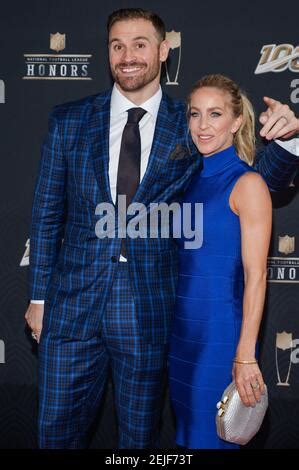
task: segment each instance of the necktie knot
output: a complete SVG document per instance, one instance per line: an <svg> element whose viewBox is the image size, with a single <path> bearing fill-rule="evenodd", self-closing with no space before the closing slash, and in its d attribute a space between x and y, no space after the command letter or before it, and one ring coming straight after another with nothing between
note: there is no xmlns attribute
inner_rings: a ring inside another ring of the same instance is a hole
<svg viewBox="0 0 299 470"><path fill-rule="evenodd" d="M136 107L127 110L128 114L128 118L127 123L135 123L135 124L139 123L139 122L147 111L142 108L138 107Z"/></svg>

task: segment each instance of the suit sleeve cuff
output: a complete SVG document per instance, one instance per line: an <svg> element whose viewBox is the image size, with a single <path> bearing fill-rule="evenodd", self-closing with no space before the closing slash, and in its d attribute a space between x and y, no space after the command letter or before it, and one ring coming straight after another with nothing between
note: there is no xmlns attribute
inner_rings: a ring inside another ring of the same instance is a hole
<svg viewBox="0 0 299 470"><path fill-rule="evenodd" d="M298 138L294 138L287 141L284 141L277 139L275 141L278 145L286 150L295 156L299 157L299 136Z"/></svg>

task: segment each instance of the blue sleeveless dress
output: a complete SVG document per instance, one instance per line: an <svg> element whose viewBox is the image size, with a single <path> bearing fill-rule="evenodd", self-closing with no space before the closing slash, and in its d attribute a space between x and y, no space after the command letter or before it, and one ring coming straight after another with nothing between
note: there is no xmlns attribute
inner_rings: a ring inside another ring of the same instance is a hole
<svg viewBox="0 0 299 470"><path fill-rule="evenodd" d="M241 255L241 237L239 217L230 210L229 199L232 190L240 176L249 171L255 171L238 157L233 146L209 157L203 157L203 169L194 176L184 196L183 203L203 203L203 242L201 248L187 250L184 246L185 237L179 238L179 275L174 318L170 343L169 364L170 395L176 417L176 444L189 448L198 448L221 449L239 447L219 439L216 432L215 416L217 411L216 404L220 399L225 388L232 380L231 370L239 338L242 316L243 286L243 269Z"/></svg>

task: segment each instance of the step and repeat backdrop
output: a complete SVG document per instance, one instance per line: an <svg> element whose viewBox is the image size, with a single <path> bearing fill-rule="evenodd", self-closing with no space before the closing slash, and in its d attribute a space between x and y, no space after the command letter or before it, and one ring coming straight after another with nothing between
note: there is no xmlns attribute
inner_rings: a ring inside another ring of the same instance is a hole
<svg viewBox="0 0 299 470"><path fill-rule="evenodd" d="M164 19L171 45L169 60L163 69L162 86L169 95L183 99L194 82L203 75L209 73L223 73L236 80L249 95L258 114L264 109L262 97L267 95L289 104L299 116L299 41L298 28L299 6L298 1L287 0L275 7L271 0L243 2L175 0L153 1L81 0L9 0L2 0L0 7L0 149L1 154L0 241L0 448L36 448L37 390L37 368L38 350L25 325L24 315L27 307L27 274L29 262L29 231L32 198L40 155L40 146L47 130L47 117L52 106L111 88L107 54L106 18L114 9L129 7L140 7L154 10ZM256 448L299 448L299 196L298 192L299 178L295 178L293 183L283 191L273 194L274 214L273 234L268 265L268 294L261 334L261 361L265 380L269 387L270 407L262 429L249 446ZM93 428L90 447L111 448L118 446L112 386L109 381L104 402ZM162 447L168 448L174 445L174 421L167 392L161 421Z"/></svg>

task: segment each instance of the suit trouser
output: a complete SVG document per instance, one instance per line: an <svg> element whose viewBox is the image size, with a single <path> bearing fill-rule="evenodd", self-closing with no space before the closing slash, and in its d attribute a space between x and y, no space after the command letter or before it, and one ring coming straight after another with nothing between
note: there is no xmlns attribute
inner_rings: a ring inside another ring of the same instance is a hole
<svg viewBox="0 0 299 470"><path fill-rule="evenodd" d="M42 333L39 348L39 400L38 439L40 448L83 448L87 446L87 434L99 407L107 378L109 366L111 366L115 402L118 421L119 448L147 448L156 446L161 405L163 382L166 360L166 346L147 343L140 333L137 319L135 306L130 287L126 263L119 263L99 335L86 340L60 337L48 331Z"/></svg>

